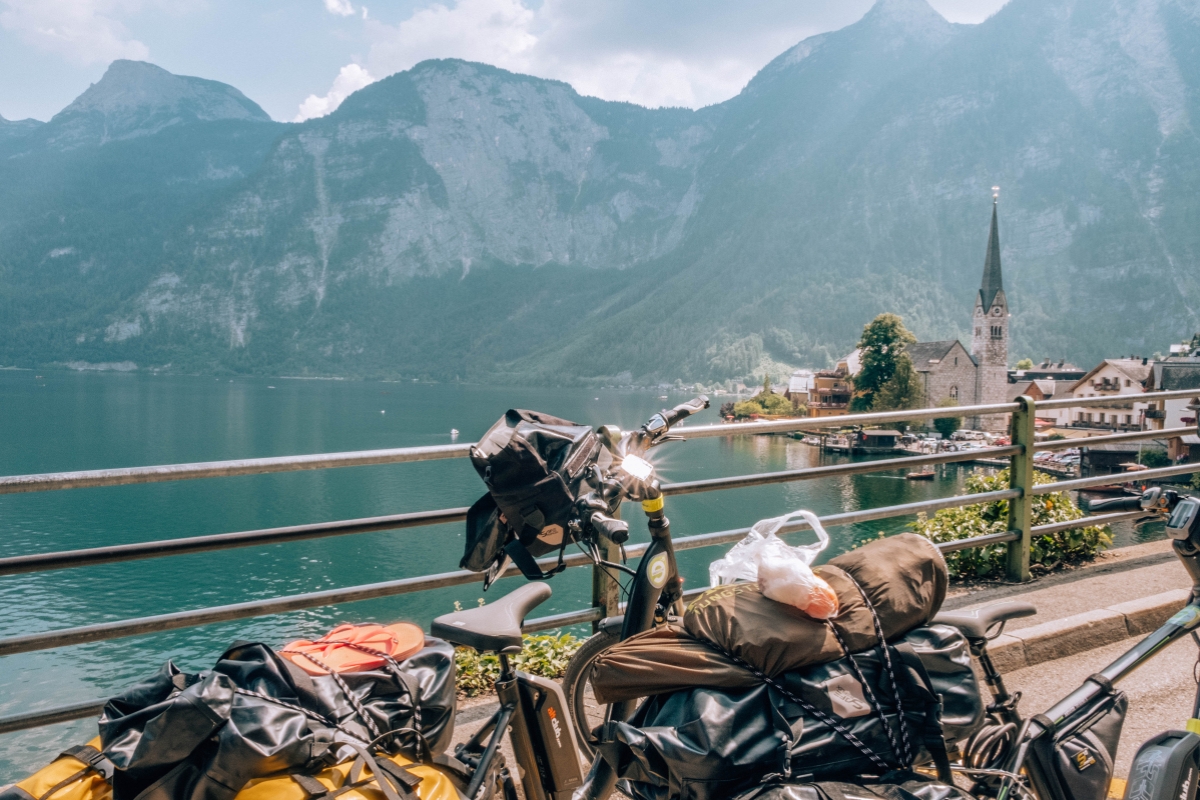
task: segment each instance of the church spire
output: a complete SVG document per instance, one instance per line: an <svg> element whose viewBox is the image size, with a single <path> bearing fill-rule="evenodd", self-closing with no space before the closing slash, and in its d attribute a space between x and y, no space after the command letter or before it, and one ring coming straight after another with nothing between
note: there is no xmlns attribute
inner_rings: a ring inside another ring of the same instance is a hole
<svg viewBox="0 0 1200 800"><path fill-rule="evenodd" d="M1003 291L997 214L998 196L999 187L993 187L993 208L990 232L980 292L980 298L985 314L991 307L997 294Z"/></svg>

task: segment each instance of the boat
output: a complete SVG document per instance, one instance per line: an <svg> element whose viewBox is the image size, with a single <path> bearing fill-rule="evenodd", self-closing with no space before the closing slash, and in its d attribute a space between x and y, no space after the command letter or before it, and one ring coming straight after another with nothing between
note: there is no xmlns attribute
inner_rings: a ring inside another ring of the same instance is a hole
<svg viewBox="0 0 1200 800"><path fill-rule="evenodd" d="M451 437L452 436L456 436L460 433L458 429L456 429L452 428L450 432Z"/></svg>
<svg viewBox="0 0 1200 800"><path fill-rule="evenodd" d="M933 480L936 476L936 472L931 468L927 468L919 471L910 471L905 476L907 480Z"/></svg>

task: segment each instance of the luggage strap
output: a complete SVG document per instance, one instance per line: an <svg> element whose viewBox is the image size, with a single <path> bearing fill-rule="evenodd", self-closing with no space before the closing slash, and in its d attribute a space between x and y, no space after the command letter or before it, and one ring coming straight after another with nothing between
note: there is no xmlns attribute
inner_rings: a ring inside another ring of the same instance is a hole
<svg viewBox="0 0 1200 800"><path fill-rule="evenodd" d="M526 579L531 580L546 580L565 570L566 566L564 562L567 537L564 532L563 543L558 552L558 562L549 572L543 572L532 555L519 539L515 539L507 544L502 552L511 558Z"/></svg>
<svg viewBox="0 0 1200 800"><path fill-rule="evenodd" d="M717 644L706 639L698 639L731 660L777 691L786 698L830 727L844 738L861 753L885 773L890 771L894 768L885 762L877 753L859 739L847 728L831 716L798 696L748 662ZM785 768L790 772L790 758Z"/></svg>
<svg viewBox="0 0 1200 800"><path fill-rule="evenodd" d="M94 772L102 777L105 782L110 784L115 768L112 762L101 752L89 745L78 745L63 751L59 757L69 757L86 764L84 768L76 772L54 785L40 796L37 800L49 800L58 792L69 785L83 778L90 772Z"/></svg>
<svg viewBox="0 0 1200 800"><path fill-rule="evenodd" d="M401 766L387 758L377 759L364 748L352 745L358 754L343 785L335 789L331 789L311 775L294 773L290 777L305 793L308 800L332 800L343 794L359 789L373 783L377 785L388 800L417 800L414 791L424 778L412 773L407 766ZM361 775L364 766L369 767L372 774L364 779Z"/></svg>

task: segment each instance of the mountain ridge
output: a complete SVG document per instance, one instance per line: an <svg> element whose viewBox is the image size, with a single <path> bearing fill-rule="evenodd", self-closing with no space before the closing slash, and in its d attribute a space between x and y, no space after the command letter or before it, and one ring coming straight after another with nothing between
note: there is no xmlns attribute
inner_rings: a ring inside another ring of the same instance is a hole
<svg viewBox="0 0 1200 800"><path fill-rule="evenodd" d="M0 192L11 222L0 222L0 300L12 311L0 362L133 361L182 369L601 383L730 380L804 364L820 366L845 353L874 313L895 310L924 338L963 336L982 268L991 186L999 183L1005 286L1013 312L1013 357L1055 355L1085 362L1115 352L1150 352L1198 327L1195 214L1200 143L1191 128L1200 95L1200 58L1185 43L1200 32L1200 14L1192 0L1118 0L1102 10L1075 0L1013 0L979 26L952 25L923 0L881 0L856 24L806 39L769 62L734 99L701 109L649 109L582 96L568 85L454 59L425 61L355 92L331 115L301 124L267 123L223 88L204 95L229 113L210 120L168 96L151 112L117 110L119 136L60 139L26 134L19 159L0 128L0 183L15 174L32 187L41 171L74 162L71 180L37 182L37 191L80 206L79 222L57 223L21 189ZM170 210L133 222L118 202L80 199L74 190L102 158L115 166L145 152L160 158L113 195ZM138 235L115 246L99 223ZM1096 308L1125 320L1094 331Z"/></svg>

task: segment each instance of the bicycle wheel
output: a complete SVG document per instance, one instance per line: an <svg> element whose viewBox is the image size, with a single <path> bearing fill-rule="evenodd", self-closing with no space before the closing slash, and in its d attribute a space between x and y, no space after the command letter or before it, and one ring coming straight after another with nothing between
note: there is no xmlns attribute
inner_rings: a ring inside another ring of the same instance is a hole
<svg viewBox="0 0 1200 800"><path fill-rule="evenodd" d="M579 745L589 761L595 758L595 738L591 730L605 721L606 706L597 702L590 686L591 669L595 661L601 654L620 640L618 633L599 632L588 638L570 660L563 678L563 689L569 706Z"/></svg>

